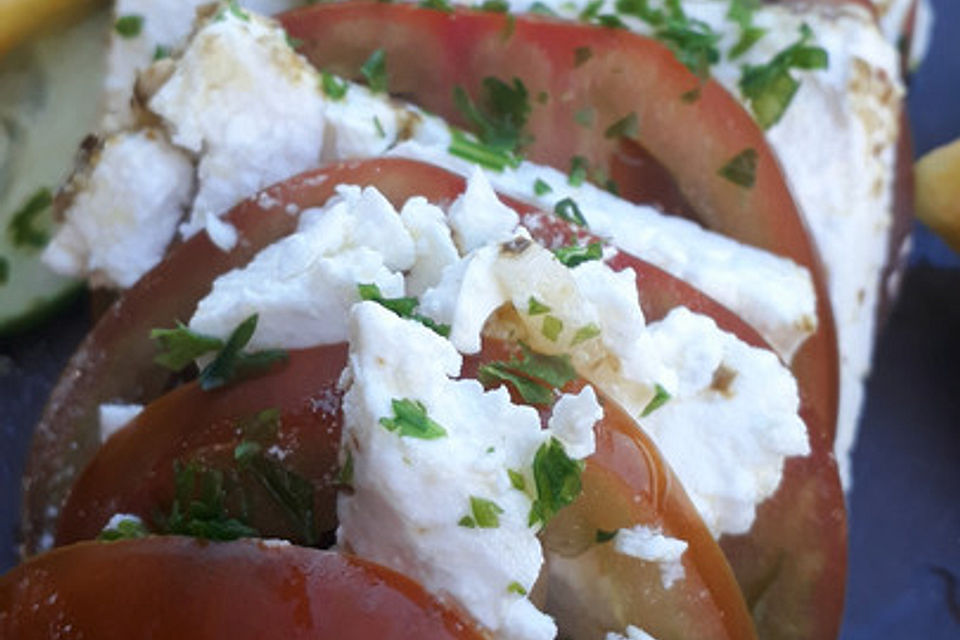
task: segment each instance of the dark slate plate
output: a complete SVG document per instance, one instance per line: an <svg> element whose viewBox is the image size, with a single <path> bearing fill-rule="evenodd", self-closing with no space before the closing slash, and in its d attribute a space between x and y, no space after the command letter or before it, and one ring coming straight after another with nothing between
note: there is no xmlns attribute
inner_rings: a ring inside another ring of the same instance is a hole
<svg viewBox="0 0 960 640"><path fill-rule="evenodd" d="M843 640L960 639L960 307L960 259L919 224L915 231L915 249L900 300L878 344L874 374L870 382L859 443L854 456L854 489L850 498L850 570ZM54 319L28 333L0 342L0 572L17 562L16 541L20 477L32 427L63 364L88 327L84 300ZM957 0L933 0L938 19L930 56L912 81L910 105L918 154L960 136L960 4Z"/></svg>

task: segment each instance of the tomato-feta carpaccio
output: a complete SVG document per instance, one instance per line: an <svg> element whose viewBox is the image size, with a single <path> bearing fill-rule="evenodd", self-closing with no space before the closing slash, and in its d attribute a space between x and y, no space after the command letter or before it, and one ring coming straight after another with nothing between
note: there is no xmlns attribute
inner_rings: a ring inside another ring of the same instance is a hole
<svg viewBox="0 0 960 640"><path fill-rule="evenodd" d="M0 637L24 640L56 638L70 639L183 638L207 639L224 638L329 638L365 640L369 638L479 640L484 636L467 617L437 600L416 583L387 568L342 554L281 544L250 540L213 544L176 536L107 542L86 542L64 547L30 560L0 579Z"/></svg>
<svg viewBox="0 0 960 640"><path fill-rule="evenodd" d="M832 440L837 417L839 378L836 333L822 265L775 157L757 123L716 81L699 79L662 43L624 30L565 23L542 16L512 16L466 9L439 11L401 4L347 2L311 6L279 16L280 22L301 45L300 50L318 67L350 77L362 78L361 68L376 49L384 51L389 90L455 122L465 122L452 94L459 85L471 95L482 95L484 79L494 77L506 82L520 79L530 99L525 153L533 160L567 171L575 157L611 176L632 199L663 201L662 170L648 171L651 158L670 174L685 205L705 226L747 243L790 258L811 270L816 291L819 326L794 358L793 366L809 411L817 416L814 429L824 428ZM749 158L749 180L728 179L723 169L739 158ZM626 137L608 133L626 118L635 118L637 130ZM588 126L583 126L585 109L589 112Z"/></svg>

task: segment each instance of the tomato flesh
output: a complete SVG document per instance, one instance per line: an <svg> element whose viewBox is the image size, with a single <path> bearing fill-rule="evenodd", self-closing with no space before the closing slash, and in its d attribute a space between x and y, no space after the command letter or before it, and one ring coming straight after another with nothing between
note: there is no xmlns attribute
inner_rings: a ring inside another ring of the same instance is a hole
<svg viewBox="0 0 960 640"><path fill-rule="evenodd" d="M485 637L468 618L441 603L408 578L383 567L346 555L291 546L270 546L254 540L209 544L181 537L157 537L108 543L86 542L58 549L28 561L0 579L0 636L24 640L96 638L102 640L137 638L251 639L258 638L318 639L423 638L478 640Z"/></svg>

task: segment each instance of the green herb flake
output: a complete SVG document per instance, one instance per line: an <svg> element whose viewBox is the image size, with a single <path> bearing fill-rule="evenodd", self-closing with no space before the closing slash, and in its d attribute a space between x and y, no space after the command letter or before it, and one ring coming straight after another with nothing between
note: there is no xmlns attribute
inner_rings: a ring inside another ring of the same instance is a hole
<svg viewBox="0 0 960 640"><path fill-rule="evenodd" d="M595 21L599 26L612 29L628 29L628 27L624 21L620 17L615 14L601 14L596 17Z"/></svg>
<svg viewBox="0 0 960 640"><path fill-rule="evenodd" d="M453 7L448 0L420 0L418 7L440 11L446 13L453 13Z"/></svg>
<svg viewBox="0 0 960 640"><path fill-rule="evenodd" d="M702 91L702 87L698 86L694 88L681 94L681 101L687 104L691 104L697 101L701 97Z"/></svg>
<svg viewBox="0 0 960 640"><path fill-rule="evenodd" d="M500 381L511 384L527 404L546 405L552 403L554 396L552 390L561 388L578 376L571 363L569 355L557 355L553 356L536 353L521 343L522 354L519 359L515 357L507 361L497 361L485 364L478 370L478 378L485 387L490 388Z"/></svg>
<svg viewBox="0 0 960 640"><path fill-rule="evenodd" d="M263 449L262 445L257 442L250 440L242 440L234 449L234 458L236 462L246 463L255 456L261 453Z"/></svg>
<svg viewBox="0 0 960 640"><path fill-rule="evenodd" d="M163 519L162 533L182 535L212 540L228 541L246 537L258 537L260 532L237 519L229 516L224 503L226 498L223 475L222 471L204 468L194 461L185 465L175 460L174 465L175 497L169 516Z"/></svg>
<svg viewBox="0 0 960 640"><path fill-rule="evenodd" d="M595 110L591 107L585 107L574 113L574 119L577 124L586 128L589 128L593 126L595 119Z"/></svg>
<svg viewBox="0 0 960 640"><path fill-rule="evenodd" d="M799 40L779 53L769 63L762 65L744 65L739 83L739 87L758 123L763 129L768 129L779 121L791 102L799 87L799 82L790 73L791 69L806 70L815 70L826 69L830 61L825 48L806 44L814 36L808 25L801 25Z"/></svg>
<svg viewBox="0 0 960 640"><path fill-rule="evenodd" d="M345 461L338 471L336 479L336 483L344 487L352 487L354 476L354 460L352 450L347 447Z"/></svg>
<svg viewBox="0 0 960 640"><path fill-rule="evenodd" d="M388 79L386 63L386 55L384 49L376 49L369 57L361 67L360 72L366 80L369 88L374 93L383 93L387 92L388 84Z"/></svg>
<svg viewBox="0 0 960 640"><path fill-rule="evenodd" d="M175 329L162 329L156 328L151 331L150 338L158 343L160 352L154 359L155 363L174 371L180 371L190 364L197 358L208 353L219 350L224 346L224 342L218 338L201 334L194 332L178 321Z"/></svg>
<svg viewBox="0 0 960 640"><path fill-rule="evenodd" d="M587 177L588 163L587 158L578 155L571 158L571 167L568 176L568 183L572 186L577 187L583 184Z"/></svg>
<svg viewBox="0 0 960 640"><path fill-rule="evenodd" d="M164 59L169 58L171 54L171 49L167 46L158 44L155 48L153 56L153 61L158 61Z"/></svg>
<svg viewBox="0 0 960 640"><path fill-rule="evenodd" d="M756 171L759 157L756 149L751 148L747 148L735 156L725 165L718 170L718 175L741 187L748 189L752 188L755 184L756 178Z"/></svg>
<svg viewBox="0 0 960 640"><path fill-rule="evenodd" d="M468 135L459 130L452 129L451 143L448 149L449 153L478 165L501 173L506 167L519 167L520 161L513 153L497 149L471 139Z"/></svg>
<svg viewBox="0 0 960 640"><path fill-rule="evenodd" d="M590 323L578 329L575 333L570 346L574 346L595 338L601 335L601 330L599 326L593 323Z"/></svg>
<svg viewBox="0 0 960 640"><path fill-rule="evenodd" d="M150 533L139 518L122 518L114 527L106 528L98 535L97 539L101 541L111 541L146 538Z"/></svg>
<svg viewBox="0 0 960 640"><path fill-rule="evenodd" d="M237 0L229 0L227 4L228 4L228 11L235 17L240 20L245 21L249 21L250 17L248 13L244 11Z"/></svg>
<svg viewBox="0 0 960 640"><path fill-rule="evenodd" d="M10 265L9 261L6 257L0 256L0 286L5 285L9 281L10 273Z"/></svg>
<svg viewBox="0 0 960 640"><path fill-rule="evenodd" d="M610 125L605 131L605 137L609 139L625 138L636 139L638 135L639 127L638 118L635 112L632 112Z"/></svg>
<svg viewBox="0 0 960 640"><path fill-rule="evenodd" d="M49 240L49 233L38 226L40 216L49 209L53 202L53 196L51 190L45 187L38 190L26 201L22 207L11 216L7 228L7 233L14 247L27 247L35 249L43 248Z"/></svg>
<svg viewBox="0 0 960 640"><path fill-rule="evenodd" d="M558 16L553 9L543 2L538 0L529 5L528 12L532 14L555 17Z"/></svg>
<svg viewBox="0 0 960 640"><path fill-rule="evenodd" d="M462 527L469 528L476 528L477 524L473 517L469 516L463 516L458 522L457 524Z"/></svg>
<svg viewBox="0 0 960 640"><path fill-rule="evenodd" d="M536 196L542 196L547 194L553 191L552 187L545 181L539 178L537 178L534 183L533 189Z"/></svg>
<svg viewBox="0 0 960 640"><path fill-rule="evenodd" d="M387 136L386 132L378 116L376 114L373 118L373 123L378 136L378 137L382 138L386 138Z"/></svg>
<svg viewBox="0 0 960 640"><path fill-rule="evenodd" d="M514 593L523 596L527 595L527 591L518 581L513 581L508 585L507 590L510 593Z"/></svg>
<svg viewBox="0 0 960 640"><path fill-rule="evenodd" d="M258 315L254 314L243 321L231 334L213 361L201 371L198 379L201 389L208 391L222 387L233 381L245 378L263 371L278 362L286 360L288 356L287 351L277 349L246 353L242 350L252 337L257 325Z"/></svg>
<svg viewBox="0 0 960 640"><path fill-rule="evenodd" d="M428 417L425 407L422 402L408 399L394 399L391 404L394 414L393 418L381 418L378 422L388 430L396 432L401 436L411 437L426 440L438 439L447 435L446 430L441 426Z"/></svg>
<svg viewBox="0 0 960 640"><path fill-rule="evenodd" d="M665 17L663 11L649 8L649 0L617 0L615 5L618 12L622 14L634 17L654 26L658 26L664 23Z"/></svg>
<svg viewBox="0 0 960 640"><path fill-rule="evenodd" d="M485 96L482 108L477 106L461 85L453 88L454 104L463 116L474 128L480 141L495 151L515 153L532 139L523 133L531 109L527 89L520 79L514 78L510 85L494 77L487 77L482 80Z"/></svg>
<svg viewBox="0 0 960 640"><path fill-rule="evenodd" d="M646 406L641 413L641 417L646 417L667 403L671 398L669 392L663 387L658 382L655 386L655 395Z"/></svg>
<svg viewBox="0 0 960 640"><path fill-rule="evenodd" d="M332 100L337 101L342 100L348 92L349 84L345 81L324 70L321 74L321 88L324 95Z"/></svg>
<svg viewBox="0 0 960 640"><path fill-rule="evenodd" d="M288 519L298 530L307 546L315 545L319 539L316 523L316 516L314 504L315 491L312 483L306 478L288 468L278 460L263 454L259 454L246 459L245 469L252 474L270 496L274 503L281 507Z"/></svg>
<svg viewBox="0 0 960 640"><path fill-rule="evenodd" d="M601 259L603 254L601 242L592 242L585 246L573 244L557 248L553 252L557 259L568 268L574 268L585 262Z"/></svg>
<svg viewBox="0 0 960 640"><path fill-rule="evenodd" d="M542 105L546 105L549 101L549 94L545 91L540 91L537 95L536 101L537 99L538 104Z"/></svg>
<svg viewBox="0 0 960 640"><path fill-rule="evenodd" d="M767 33L766 29L760 28L753 25L754 12L760 7L760 0L732 0L726 18L740 26L740 37L727 53L729 59L734 60L742 56L760 40Z"/></svg>
<svg viewBox="0 0 960 640"><path fill-rule="evenodd" d="M564 507L572 503L579 495L582 489L581 476L584 466L583 462L571 459L567 454L562 444L555 438L551 438L549 442L540 446L534 457L533 472L537 494L532 506L528 521L532 525L539 522L545 524Z"/></svg>
<svg viewBox="0 0 960 640"><path fill-rule="evenodd" d="M541 327L541 332L544 337L553 342L556 342L560 334L563 330L563 321L552 315L548 315L544 317Z"/></svg>
<svg viewBox="0 0 960 640"><path fill-rule="evenodd" d="M534 297L530 295L528 302L527 314L531 316L542 315L551 311L551 307L541 302Z"/></svg>
<svg viewBox="0 0 960 640"><path fill-rule="evenodd" d="M568 197L557 202L554 209L554 213L559 217L564 220L582 227L586 227L587 223L580 210L579 207L573 199Z"/></svg>
<svg viewBox="0 0 960 640"><path fill-rule="evenodd" d="M279 408L273 407L259 411L252 415L244 417L237 421L237 427L240 433L250 440L261 443L266 443L276 438L281 425L281 414Z"/></svg>
<svg viewBox="0 0 960 640"><path fill-rule="evenodd" d="M588 22L592 21L598 14L603 5L604 0L590 0L580 13L578 17L581 21Z"/></svg>
<svg viewBox="0 0 960 640"><path fill-rule="evenodd" d="M118 17L114 24L114 30L117 34L126 39L133 39L141 34L144 21L143 15L130 14Z"/></svg>
<svg viewBox="0 0 960 640"><path fill-rule="evenodd" d="M518 471L511 469L507 469L508 476L512 487L517 490L522 491L526 491L526 480L523 474Z"/></svg>
<svg viewBox="0 0 960 640"><path fill-rule="evenodd" d="M286 32L284 32L284 36L287 46L294 50L296 50L305 44L305 40L291 36Z"/></svg>
<svg viewBox="0 0 960 640"><path fill-rule="evenodd" d="M509 10L509 3L505 0L484 0L480 6L481 10L489 12L500 13L507 13Z"/></svg>
<svg viewBox="0 0 960 640"><path fill-rule="evenodd" d="M595 539L596 543L601 544L608 542L612 540L617 536L618 530L609 531L600 529L598 529L595 534Z"/></svg>
<svg viewBox="0 0 960 640"><path fill-rule="evenodd" d="M495 528L499 527L499 515L503 513L503 509L493 501L475 496L470 496L470 504L473 520L478 528Z"/></svg>
<svg viewBox="0 0 960 640"><path fill-rule="evenodd" d="M444 337L448 337L450 333L450 326L438 323L426 316L416 313L419 302L416 297L385 298L376 283L358 284L358 292L362 300L375 302L401 317L416 321Z"/></svg>
<svg viewBox="0 0 960 640"><path fill-rule="evenodd" d="M574 49L574 67L579 67L591 59L593 54L592 49L586 46L582 46Z"/></svg>
<svg viewBox="0 0 960 640"><path fill-rule="evenodd" d="M493 386L498 382L509 383L519 394L525 403L533 405L550 405L554 399L552 391L538 382L518 373L510 367L509 363L499 362L482 365L477 378L488 388Z"/></svg>

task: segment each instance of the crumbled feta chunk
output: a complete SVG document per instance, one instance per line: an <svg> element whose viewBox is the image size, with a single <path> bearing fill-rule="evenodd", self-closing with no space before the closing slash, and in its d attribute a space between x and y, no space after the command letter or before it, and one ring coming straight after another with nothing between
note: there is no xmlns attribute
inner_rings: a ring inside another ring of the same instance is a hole
<svg viewBox="0 0 960 640"><path fill-rule="evenodd" d="M465 192L454 201L448 211L449 223L461 253L467 253L484 245L510 240L519 222L518 214L500 201L480 167L474 167L470 175Z"/></svg>
<svg viewBox="0 0 960 640"><path fill-rule="evenodd" d="M145 129L134 133L109 137L94 153L85 171L74 176L68 189L74 193L73 201L64 213L64 222L45 250L43 256L44 262L57 272L69 275L89 274L94 285L129 287L162 258L191 195L193 172L189 158L168 143L160 131Z"/></svg>
<svg viewBox="0 0 960 640"><path fill-rule="evenodd" d="M563 445L568 455L574 458L584 458L594 451L596 446L593 425L603 417L603 410L598 401L595 392L591 386L586 386L577 394L564 394L556 401L547 427Z"/></svg>
<svg viewBox="0 0 960 640"><path fill-rule="evenodd" d="M406 287L407 295L420 296L426 289L440 281L444 269L458 260L459 255L446 220L443 210L420 197L414 197L406 202L400 212L401 221L413 240L416 254L414 264L409 270L406 277Z"/></svg>
<svg viewBox="0 0 960 640"><path fill-rule="evenodd" d="M143 405L137 404L100 404L99 411L100 439L101 443L106 442L111 436L134 420L143 410Z"/></svg>
<svg viewBox="0 0 960 640"><path fill-rule="evenodd" d="M619 553L659 564L662 583L665 589L671 588L674 583L684 577L684 569L681 559L689 544L685 541L665 536L662 532L642 525L638 525L631 528L618 530L612 542L615 550Z"/></svg>

